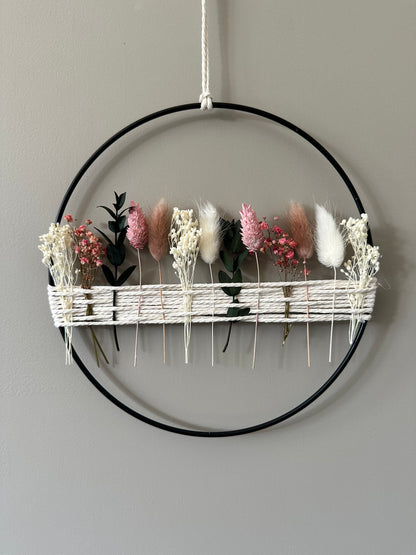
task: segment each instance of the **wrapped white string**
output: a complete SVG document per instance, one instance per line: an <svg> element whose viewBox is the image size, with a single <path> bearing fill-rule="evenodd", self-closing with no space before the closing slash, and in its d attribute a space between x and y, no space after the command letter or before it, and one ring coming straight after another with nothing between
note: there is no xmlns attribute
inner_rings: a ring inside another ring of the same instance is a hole
<svg viewBox="0 0 416 555"><path fill-rule="evenodd" d="M202 21L201 28L201 63L202 85L202 91L198 101L201 103L201 110L210 110L213 108L212 97L209 88L209 60L208 37L208 30L206 6L206 0L201 0L201 17Z"/></svg>
<svg viewBox="0 0 416 555"><path fill-rule="evenodd" d="M147 285L114 287L108 286L94 286L89 291L76 286L72 291L59 291L56 287L48 286L48 293L50 306L55 326L121 325L142 324L183 324L186 318L192 318L192 323L202 323L238 321L271 323L320 322L337 321L349 321L353 313L359 322L370 320L372 314L377 286L375 277L366 289L353 288L347 280L337 280L335 284L336 308L333 310L334 280L308 280L309 301L305 295L305 282L287 282L292 288L290 318L285 317L285 304L287 300L283 292L284 282L262 282L259 288L257 283L232 284L236 287L241 287L239 308L250 307L250 314L242 317L228 318L226 314L231 302L230 298L218 291L213 305L212 289L218 290L228 284L214 283L196 283L188 293L192 298L190 312L185 311L183 300L184 293L180 284ZM351 309L350 294L362 294L363 304L357 309ZM86 317L86 308L88 304L93 304L93 314ZM113 303L113 289L117 290L117 307ZM141 297L141 312L137 315L137 304ZM160 304L160 291L163 291L163 309ZM113 322L113 312L117 313L117 320ZM70 303L61 302L70 299Z"/></svg>

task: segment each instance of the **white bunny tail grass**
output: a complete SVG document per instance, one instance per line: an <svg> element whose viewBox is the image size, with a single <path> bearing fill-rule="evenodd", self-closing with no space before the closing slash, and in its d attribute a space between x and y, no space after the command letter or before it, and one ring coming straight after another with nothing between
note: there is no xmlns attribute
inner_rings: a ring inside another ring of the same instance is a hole
<svg viewBox="0 0 416 555"><path fill-rule="evenodd" d="M220 218L217 209L209 202L205 202L199 209L199 222L201 230L200 245L200 255L203 261L208 264L213 264L218 257L221 243L221 231Z"/></svg>
<svg viewBox="0 0 416 555"><path fill-rule="evenodd" d="M339 267L342 263L344 259L345 247L343 237L336 223L334 216L322 206L317 204L315 207L316 223L316 233L315 238L318 260L325 266L335 268Z"/></svg>
<svg viewBox="0 0 416 555"><path fill-rule="evenodd" d="M212 265L218 257L221 244L221 232L220 217L216 208L210 202L206 202L199 207L199 222L201 230L200 245L200 255L203 261L209 265L211 280L212 285L213 281ZM213 367L214 365L214 322L212 322L211 329L211 361ZM215 291L213 287L212 292L212 315L214 318L215 310Z"/></svg>
<svg viewBox="0 0 416 555"><path fill-rule="evenodd" d="M318 260L325 266L334 268L334 291L336 284L336 268L342 265L345 254L345 246L343 237L336 223L334 216L327 210L323 206L316 204L315 208L316 222L316 235L315 237ZM331 326L329 352L329 362L332 362L333 327L334 327L335 291L333 297Z"/></svg>

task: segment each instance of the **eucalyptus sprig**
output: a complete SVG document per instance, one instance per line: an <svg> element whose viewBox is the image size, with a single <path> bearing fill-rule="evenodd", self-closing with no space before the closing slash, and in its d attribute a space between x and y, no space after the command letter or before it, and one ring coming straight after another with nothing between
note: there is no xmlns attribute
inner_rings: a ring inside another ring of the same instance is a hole
<svg viewBox="0 0 416 555"><path fill-rule="evenodd" d="M111 270L109 266L103 264L102 269L106 279L111 286L120 286L125 282L135 269L134 265L129 267L119 275L119 267L125 262L126 250L124 244L128 227L125 212L129 211L129 207L122 210L126 199L126 193L118 194L114 191L116 203L113 203L114 210L106 206L100 205L99 208L104 208L113 219L108 221L108 228L114 235L114 240L112 240L102 231L97 228L95 228L104 238L107 242L106 250L108 260L115 270ZM113 326L113 330L116 347L118 352L120 350L117 335L116 326ZM113 294L113 305L116 306L116 292L114 289ZM116 313L113 311L113 320L116 321Z"/></svg>
<svg viewBox="0 0 416 555"><path fill-rule="evenodd" d="M241 267L248 254L248 250L244 247L241 237L241 225L240 220L227 221L221 218L220 222L223 236L223 248L220 252L220 256L225 268L229 274L222 270L219 271L218 277L220 283L242 283L242 278ZM249 315L250 310L248 307L242 308L235 306L229 306L227 313L227 317L232 318ZM238 305L239 303L238 296L242 287L235 287L231 286L222 288L223 292L233 298L232 303ZM224 353L228 347L232 329L233 321L230 320L227 338L223 351Z"/></svg>

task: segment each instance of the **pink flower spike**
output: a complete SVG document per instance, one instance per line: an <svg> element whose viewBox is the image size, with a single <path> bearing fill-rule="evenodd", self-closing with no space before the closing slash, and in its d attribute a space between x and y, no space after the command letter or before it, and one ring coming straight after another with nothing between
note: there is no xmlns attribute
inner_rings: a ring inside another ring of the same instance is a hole
<svg viewBox="0 0 416 555"><path fill-rule="evenodd" d="M242 242L251 253L258 251L264 242L264 237L262 232L261 225L257 218L256 213L251 207L251 205L243 204L240 212L241 222L241 232Z"/></svg>
<svg viewBox="0 0 416 555"><path fill-rule="evenodd" d="M72 223L73 221L73 217L69 214L68 214L64 216L64 218L68 223Z"/></svg>
<svg viewBox="0 0 416 555"><path fill-rule="evenodd" d="M130 243L135 249L140 250L144 248L147 243L148 239L148 227L145 216L143 212L141 207L133 201L131 201L131 206L129 209L128 224L128 228L126 236Z"/></svg>

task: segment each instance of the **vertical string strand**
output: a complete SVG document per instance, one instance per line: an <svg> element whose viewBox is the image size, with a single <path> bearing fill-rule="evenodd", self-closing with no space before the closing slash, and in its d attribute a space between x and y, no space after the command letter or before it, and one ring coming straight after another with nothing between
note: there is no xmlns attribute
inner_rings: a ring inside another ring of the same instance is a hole
<svg viewBox="0 0 416 555"><path fill-rule="evenodd" d="M201 0L201 61L202 91L198 101L201 103L201 111L210 110L213 108L212 97L209 88L209 60L208 37L207 10L206 12L206 0Z"/></svg>

